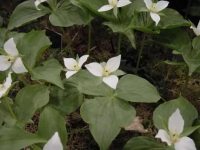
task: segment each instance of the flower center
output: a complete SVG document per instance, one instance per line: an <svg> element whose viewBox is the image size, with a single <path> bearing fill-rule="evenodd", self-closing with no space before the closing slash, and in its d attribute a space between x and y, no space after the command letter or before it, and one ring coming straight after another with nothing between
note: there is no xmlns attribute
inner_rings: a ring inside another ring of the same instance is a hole
<svg viewBox="0 0 200 150"><path fill-rule="evenodd" d="M108 69L104 68L103 72L103 76L109 76L110 75L110 71Z"/></svg>
<svg viewBox="0 0 200 150"><path fill-rule="evenodd" d="M110 6L111 4L114 8L117 4L118 0L111 0L110 2Z"/></svg>
<svg viewBox="0 0 200 150"><path fill-rule="evenodd" d="M79 68L78 64L76 64L73 66L75 71L79 71L80 70L80 66Z"/></svg>
<svg viewBox="0 0 200 150"><path fill-rule="evenodd" d="M8 55L7 57L7 61L10 62L14 62L15 59L17 59L13 56Z"/></svg>
<svg viewBox="0 0 200 150"><path fill-rule="evenodd" d="M158 12L156 8L156 5L158 4L154 3L153 3L150 9L151 12L153 12L157 13Z"/></svg>
<svg viewBox="0 0 200 150"><path fill-rule="evenodd" d="M179 134L175 133L171 133L170 135L172 143L175 143L180 139Z"/></svg>

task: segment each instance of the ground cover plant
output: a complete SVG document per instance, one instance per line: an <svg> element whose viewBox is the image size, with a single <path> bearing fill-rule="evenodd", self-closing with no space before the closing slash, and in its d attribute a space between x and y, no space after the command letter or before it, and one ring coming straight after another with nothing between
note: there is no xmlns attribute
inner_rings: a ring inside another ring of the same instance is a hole
<svg viewBox="0 0 200 150"><path fill-rule="evenodd" d="M200 25L198 9L199 1L187 1L185 9L180 9L170 1L138 0L28 0L24 1L18 0L0 2L0 116L0 150L19 150L23 149L38 150L97 150L196 150L200 149L200 121L199 117L200 107Z"/></svg>

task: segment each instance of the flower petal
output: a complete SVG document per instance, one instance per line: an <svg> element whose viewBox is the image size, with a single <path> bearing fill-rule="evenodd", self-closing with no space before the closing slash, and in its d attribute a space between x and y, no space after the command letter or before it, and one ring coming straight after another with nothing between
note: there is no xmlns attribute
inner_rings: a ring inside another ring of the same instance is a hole
<svg viewBox="0 0 200 150"><path fill-rule="evenodd" d="M12 70L16 73L18 74L28 72L28 71L25 67L23 63L21 58L19 56L15 61L13 65L12 66Z"/></svg>
<svg viewBox="0 0 200 150"><path fill-rule="evenodd" d="M5 71L10 68L11 64L11 62L9 62L7 56L1 55L0 56L0 71Z"/></svg>
<svg viewBox="0 0 200 150"><path fill-rule="evenodd" d="M170 2L161 0L162 1L158 1L156 4L156 9L158 12L161 11L166 8L169 4L169 3Z"/></svg>
<svg viewBox="0 0 200 150"><path fill-rule="evenodd" d="M112 5L106 5L102 6L102 7L98 9L98 12L101 12L108 11L114 8Z"/></svg>
<svg viewBox="0 0 200 150"><path fill-rule="evenodd" d="M81 68L84 63L86 62L89 56L90 55L84 55L81 57L80 58L78 62L78 66Z"/></svg>
<svg viewBox="0 0 200 150"><path fill-rule="evenodd" d="M64 58L64 63L65 67L69 70L75 70L75 66L79 65L78 64L76 60L72 58Z"/></svg>
<svg viewBox="0 0 200 150"><path fill-rule="evenodd" d="M170 138L169 134L165 131L166 130L160 129L155 137L158 138L160 138L162 142L165 142L170 146L172 143L170 139Z"/></svg>
<svg viewBox="0 0 200 150"><path fill-rule="evenodd" d="M65 75L67 79L69 78L73 75L77 73L79 71L67 71Z"/></svg>
<svg viewBox="0 0 200 150"><path fill-rule="evenodd" d="M99 77L103 76L103 67L98 63L95 62L85 65L86 69L92 74L96 76L100 76Z"/></svg>
<svg viewBox="0 0 200 150"><path fill-rule="evenodd" d="M153 4L152 0L144 0L144 2L147 8L150 9L151 9L152 4Z"/></svg>
<svg viewBox="0 0 200 150"><path fill-rule="evenodd" d="M119 68L121 60L121 55L119 55L115 57L109 59L105 67L105 69L106 69L110 72L114 72L115 71Z"/></svg>
<svg viewBox="0 0 200 150"><path fill-rule="evenodd" d="M192 29L196 36L199 36L200 34L200 29L195 28L197 27L191 26L190 28Z"/></svg>
<svg viewBox="0 0 200 150"><path fill-rule="evenodd" d="M200 30L200 19L197 26L197 29Z"/></svg>
<svg viewBox="0 0 200 150"><path fill-rule="evenodd" d="M177 109L169 118L168 123L168 127L169 131L173 134L177 134L179 135L183 132L184 126L184 121L182 117L179 109Z"/></svg>
<svg viewBox="0 0 200 150"><path fill-rule="evenodd" d="M44 2L48 0L36 0L34 3L37 10L42 10L38 8L39 5Z"/></svg>
<svg viewBox="0 0 200 150"><path fill-rule="evenodd" d="M6 89L10 88L12 84L12 80L11 73L10 71L3 85Z"/></svg>
<svg viewBox="0 0 200 150"><path fill-rule="evenodd" d="M114 89L116 89L118 82L118 77L114 75L109 75L111 76L103 77L103 82L105 83L110 87Z"/></svg>
<svg viewBox="0 0 200 150"><path fill-rule="evenodd" d="M4 49L8 55L14 56L18 56L18 50L17 50L15 42L13 38L10 38L9 40L5 42L4 47Z"/></svg>
<svg viewBox="0 0 200 150"><path fill-rule="evenodd" d="M156 26L157 26L160 20L160 16L156 13L150 12L150 15L152 19L156 24Z"/></svg>
<svg viewBox="0 0 200 150"><path fill-rule="evenodd" d="M117 4L117 7L123 7L132 3L130 0L119 0Z"/></svg>
<svg viewBox="0 0 200 150"><path fill-rule="evenodd" d="M58 133L57 131L45 145L43 149L44 150L63 150L63 146L61 142L60 138L58 134Z"/></svg>
<svg viewBox="0 0 200 150"><path fill-rule="evenodd" d="M188 137L182 137L182 138L178 140L179 141L175 143L175 150L196 150L196 147L194 141Z"/></svg>

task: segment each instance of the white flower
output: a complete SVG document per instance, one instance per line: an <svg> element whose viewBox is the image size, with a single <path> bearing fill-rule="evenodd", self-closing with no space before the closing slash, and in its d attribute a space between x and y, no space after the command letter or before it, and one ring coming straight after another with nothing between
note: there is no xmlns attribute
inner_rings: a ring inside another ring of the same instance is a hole
<svg viewBox="0 0 200 150"><path fill-rule="evenodd" d="M46 0L36 0L34 3L37 10L41 10L37 7L42 3L48 1Z"/></svg>
<svg viewBox="0 0 200 150"><path fill-rule="evenodd" d="M64 64L67 70L66 75L66 77L67 79L79 71L84 63L86 62L89 56L90 55L83 55L83 56L79 58L81 59L76 60L72 58L64 58Z"/></svg>
<svg viewBox="0 0 200 150"><path fill-rule="evenodd" d="M7 93L10 88L12 84L11 72L10 72L7 77L3 84L0 84L0 98L1 98Z"/></svg>
<svg viewBox="0 0 200 150"><path fill-rule="evenodd" d="M198 36L200 35L200 19L199 22L197 26L198 27L192 26L191 25L191 29L193 29L193 30L197 37Z"/></svg>
<svg viewBox="0 0 200 150"><path fill-rule="evenodd" d="M153 3L152 0L144 0L144 1L146 5L146 6L150 12L150 15L152 19L156 24L156 26L157 26L160 20L160 17L158 13L163 10L167 7L169 3L168 1L163 1L163 0L156 2L158 3Z"/></svg>
<svg viewBox="0 0 200 150"><path fill-rule="evenodd" d="M43 150L63 150L63 146L60 139L58 132L57 131L45 145L44 144Z"/></svg>
<svg viewBox="0 0 200 150"><path fill-rule="evenodd" d="M5 53L6 51L7 55L0 55L0 71L5 71L9 69L10 67L12 71L16 73L21 73L28 72L23 63L21 57L19 57L19 55L18 51L16 47L16 45L13 38L10 38L9 40L5 42L4 47Z"/></svg>
<svg viewBox="0 0 200 150"><path fill-rule="evenodd" d="M114 14L117 18L117 8L122 7L123 7L130 4L132 2L129 0L108 0L108 3L110 4L105 5L98 9L99 12L109 11L109 10L113 9L114 13Z"/></svg>
<svg viewBox="0 0 200 150"><path fill-rule="evenodd" d="M116 89L118 81L118 77L117 76L112 74L113 73L118 70L119 66L120 66L121 56L120 54L119 56L111 58L106 62L108 63L102 63L100 64L95 62L85 65L85 66L89 72L95 76L102 77L103 77L103 82L107 84L109 86L114 89Z"/></svg>
<svg viewBox="0 0 200 150"><path fill-rule="evenodd" d="M188 137L183 137L182 138L181 133L183 133L184 125L184 121L180 113L180 111L178 108L170 117L168 121L168 132L162 129L160 129L155 137L158 138L159 138L164 142L166 142L169 146L174 145L175 150L196 150L195 144L194 143L192 139Z"/></svg>

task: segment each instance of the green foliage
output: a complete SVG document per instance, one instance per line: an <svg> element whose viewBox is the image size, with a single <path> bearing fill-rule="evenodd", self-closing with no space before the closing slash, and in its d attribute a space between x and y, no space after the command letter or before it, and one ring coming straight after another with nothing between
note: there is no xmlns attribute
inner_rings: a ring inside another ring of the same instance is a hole
<svg viewBox="0 0 200 150"><path fill-rule="evenodd" d="M153 114L153 118L154 124L158 129L168 129L168 119L174 111L175 111L178 107L180 111L185 122L184 127L185 129L193 124L194 120L197 119L198 115L198 113L194 106L188 101L185 98L181 97L177 98L179 99L172 100L168 102L166 102L162 104L158 107L155 110Z"/></svg>
<svg viewBox="0 0 200 150"><path fill-rule="evenodd" d="M163 144L160 143L155 140L148 137L140 136L142 137L136 137L129 140L124 147L123 150L149 150L147 149L156 150L169 150L168 147L167 147Z"/></svg>
<svg viewBox="0 0 200 150"><path fill-rule="evenodd" d="M47 140L50 139L55 132L58 132L62 142L64 146L65 147L67 139L67 132L65 124L65 117L63 116L57 111L53 108L47 105L40 115L40 119L38 127L38 135L39 135ZM49 119L50 118L52 119Z"/></svg>
<svg viewBox="0 0 200 150"><path fill-rule="evenodd" d="M48 87L47 87L43 85L29 85L27 86L18 92L18 93L15 100L15 109L14 109L18 120L26 123L26 122L30 120L36 111L46 105L49 101L49 92Z"/></svg>
<svg viewBox="0 0 200 150"><path fill-rule="evenodd" d="M44 31L32 31L26 34L18 41L17 46L18 49L21 55L22 55L23 61L26 67L30 70L34 67L38 59L41 55L51 44L51 43L48 37L46 36Z"/></svg>
<svg viewBox="0 0 200 150"><path fill-rule="evenodd" d="M53 84L56 85L61 88L65 88L64 87L60 77L60 74L63 68L60 64L56 59L51 59L46 61L40 66L38 66L34 68L33 69L31 72L32 76L34 80L43 80L45 81Z"/></svg>
<svg viewBox="0 0 200 150"><path fill-rule="evenodd" d="M18 150L26 147L33 144L38 143L44 143L47 141L44 139L39 137L39 136L26 132L23 130L15 127L11 128L7 128L5 127L0 129L0 140L1 150L10 150L10 149L14 150Z"/></svg>
<svg viewBox="0 0 200 150"><path fill-rule="evenodd" d="M121 127L125 127L129 125L132 121L134 118L136 114L135 110L132 106L125 102L121 100L111 97L97 97L94 99L89 99L85 101L81 107L81 115L85 122L89 123L90 127L90 130L94 138L98 144L101 150L107 150L109 146L116 136L119 134Z"/></svg>
<svg viewBox="0 0 200 150"><path fill-rule="evenodd" d="M140 77L133 75L127 75L123 77L122 77L119 82L116 91L116 95L118 98L126 100L126 101L137 102L153 103L159 101L161 97L160 97L158 92L156 88L150 83L146 80Z"/></svg>

